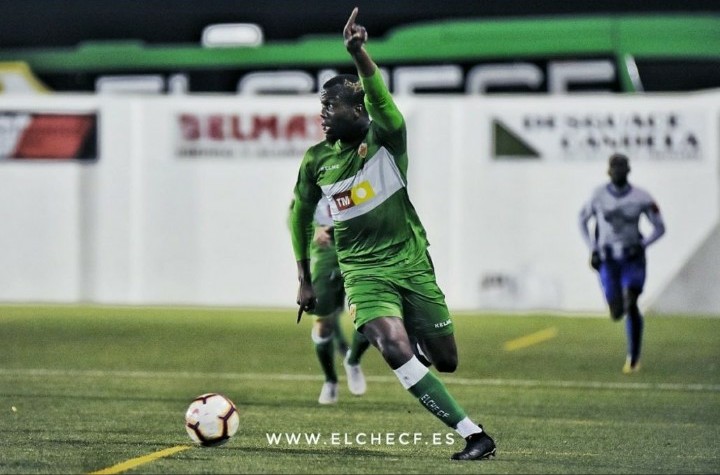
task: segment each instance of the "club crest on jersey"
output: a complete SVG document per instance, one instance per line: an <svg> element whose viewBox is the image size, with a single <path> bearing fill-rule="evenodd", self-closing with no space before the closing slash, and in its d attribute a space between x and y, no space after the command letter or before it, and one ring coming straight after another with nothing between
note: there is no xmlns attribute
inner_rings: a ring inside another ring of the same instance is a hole
<svg viewBox="0 0 720 475"><path fill-rule="evenodd" d="M350 189L334 195L332 197L337 207L340 211L350 208L363 203L371 199L375 196L375 192L370 183L366 180L354 186Z"/></svg>
<svg viewBox="0 0 720 475"><path fill-rule="evenodd" d="M361 158L365 158L366 157L368 152L368 148L367 143L364 142L360 144L360 145L358 148L358 153Z"/></svg>
<svg viewBox="0 0 720 475"><path fill-rule="evenodd" d="M357 307L355 304L351 304L349 307L349 316L354 322L356 315L357 311Z"/></svg>

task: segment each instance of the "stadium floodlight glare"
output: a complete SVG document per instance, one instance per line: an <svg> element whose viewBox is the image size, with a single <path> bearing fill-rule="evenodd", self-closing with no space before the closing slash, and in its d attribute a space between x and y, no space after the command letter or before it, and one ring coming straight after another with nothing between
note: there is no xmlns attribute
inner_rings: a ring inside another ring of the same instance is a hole
<svg viewBox="0 0 720 475"><path fill-rule="evenodd" d="M263 32L259 25L251 23L229 23L225 24L215 24L205 27L203 31L201 40L203 47L213 48L216 47L236 47L241 46L252 47L262 45L264 38Z"/></svg>

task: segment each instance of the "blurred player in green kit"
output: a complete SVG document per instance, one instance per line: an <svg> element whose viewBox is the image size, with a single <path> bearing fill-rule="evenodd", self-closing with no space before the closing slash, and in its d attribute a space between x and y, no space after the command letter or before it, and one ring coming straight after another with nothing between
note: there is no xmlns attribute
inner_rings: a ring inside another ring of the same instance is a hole
<svg viewBox="0 0 720 475"><path fill-rule="evenodd" d="M495 441L480 426L471 420L428 366L442 372L454 372L458 362L453 323L442 292L436 282L434 269L427 250L428 244L425 230L409 198L407 187L408 154L405 120L393 100L376 65L364 47L368 37L364 27L355 23L358 12L357 7L352 13L343 31L345 46L355 65L359 76L339 75L326 82L321 93L321 117L326 139L308 149L301 164L294 192L294 202L291 214L291 233L298 271L299 287L297 299L299 319L304 311L313 311L318 300L311 268L310 248L313 237L313 217L318 201L324 200L330 208L338 259L355 327L377 348L400 382L424 408L465 439L466 447L451 457L456 460L480 460L496 455Z"/></svg>
<svg viewBox="0 0 720 475"><path fill-rule="evenodd" d="M343 364L346 373L348 388L353 395L363 395L366 390L366 383L360 364L360 358L369 346L369 342L361 333L354 331L351 345L349 348L344 338L339 320L345 308L345 293L334 241L333 223L326 200L321 200L317 205L314 217L314 233L310 249L312 283L317 301L314 309L311 313L316 316L311 335L320 365L326 378L317 401L321 404L335 404L338 400L338 380L335 368L335 345L344 357Z"/></svg>

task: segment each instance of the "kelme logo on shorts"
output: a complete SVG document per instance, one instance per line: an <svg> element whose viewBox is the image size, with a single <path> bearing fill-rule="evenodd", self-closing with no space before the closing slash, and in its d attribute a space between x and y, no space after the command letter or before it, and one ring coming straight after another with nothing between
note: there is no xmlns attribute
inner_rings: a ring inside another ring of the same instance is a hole
<svg viewBox="0 0 720 475"><path fill-rule="evenodd" d="M349 190L333 195L333 199L338 209L342 211L365 202L369 200L375 196L375 193L370 183L366 180L354 186Z"/></svg>

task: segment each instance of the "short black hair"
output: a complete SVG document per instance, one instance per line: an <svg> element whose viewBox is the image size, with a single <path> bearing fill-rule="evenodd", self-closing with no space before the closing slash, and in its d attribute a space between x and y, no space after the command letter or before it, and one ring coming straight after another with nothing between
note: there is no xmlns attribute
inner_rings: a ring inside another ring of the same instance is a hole
<svg viewBox="0 0 720 475"><path fill-rule="evenodd" d="M347 102L352 105L364 105L364 92L358 76L351 74L340 74L326 81L322 86L323 94L333 94L340 98L342 101ZM329 92L332 88L333 92Z"/></svg>
<svg viewBox="0 0 720 475"><path fill-rule="evenodd" d="M609 158L608 163L611 164L618 161L623 161L627 164L629 164L629 159L625 154L621 153L613 153Z"/></svg>

